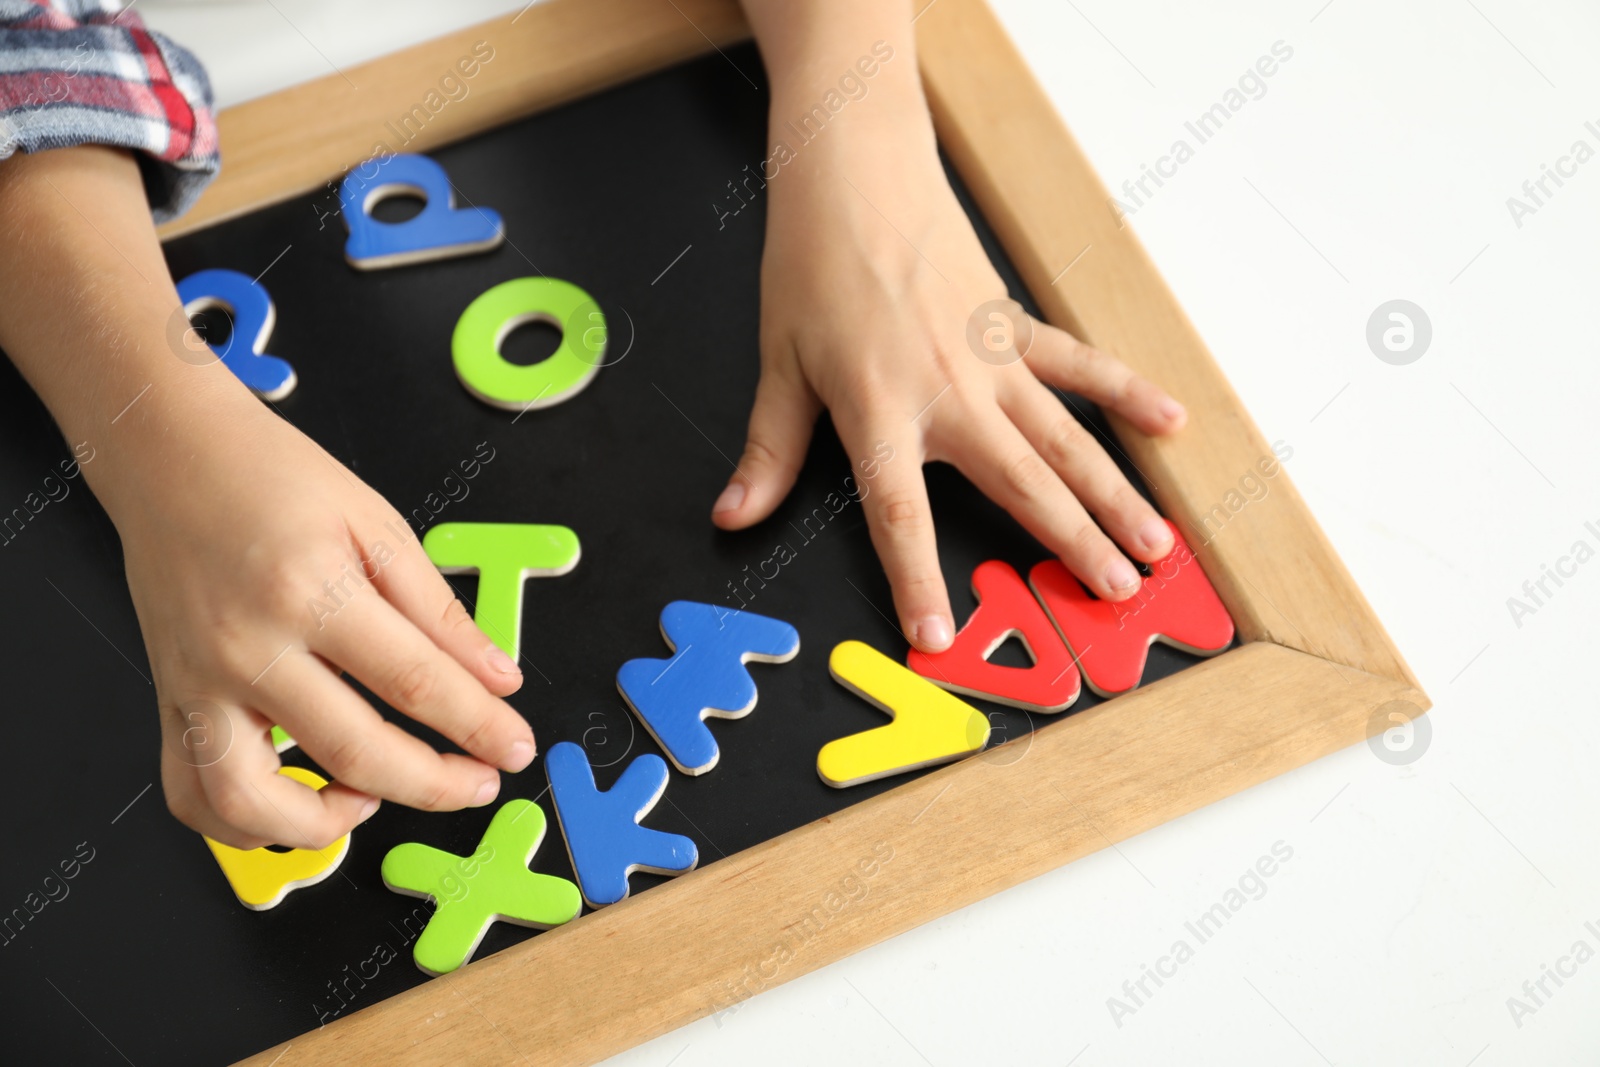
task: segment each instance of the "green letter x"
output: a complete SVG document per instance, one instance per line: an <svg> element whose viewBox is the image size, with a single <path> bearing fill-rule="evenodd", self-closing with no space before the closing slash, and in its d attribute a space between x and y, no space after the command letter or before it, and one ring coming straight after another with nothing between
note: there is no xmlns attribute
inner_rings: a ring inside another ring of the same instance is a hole
<svg viewBox="0 0 1600 1067"><path fill-rule="evenodd" d="M434 900L436 909L414 947L414 960L422 971L435 976L456 970L471 957L492 922L498 919L543 930L569 921L581 911L582 899L576 884L565 879L531 872L527 867L544 836L547 821L541 808L530 800L518 799L505 803L496 813L477 850L467 858L417 843L403 843L388 851L380 869L385 885L395 892Z"/></svg>

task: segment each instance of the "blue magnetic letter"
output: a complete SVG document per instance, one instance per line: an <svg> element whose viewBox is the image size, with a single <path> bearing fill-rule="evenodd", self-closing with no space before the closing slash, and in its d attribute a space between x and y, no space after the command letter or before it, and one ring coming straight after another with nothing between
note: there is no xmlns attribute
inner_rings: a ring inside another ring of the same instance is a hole
<svg viewBox="0 0 1600 1067"><path fill-rule="evenodd" d="M669 659L633 659L624 664L617 674L618 689L676 766L685 773L697 775L713 769L719 757L718 745L703 720L708 714L730 719L744 716L756 705L757 688L744 664L750 661L787 662L799 651L799 633L789 624L760 615L678 600L664 607L660 619L663 636L676 655Z"/></svg>
<svg viewBox="0 0 1600 1067"><path fill-rule="evenodd" d="M208 269L191 274L177 284L177 292L187 315L192 316L211 308L223 308L233 321L229 341L220 346L208 344L212 351L248 388L266 400L276 401L287 397L295 388L297 377L290 363L262 352L275 322L275 308L265 288L245 274L228 269Z"/></svg>
<svg viewBox="0 0 1600 1067"><path fill-rule="evenodd" d="M428 157L402 153L368 161L375 174L348 173L340 188L341 208L349 233L345 251L347 262L360 269L372 270L482 251L497 247L505 237L501 216L491 209L478 207L455 209L454 188L442 166ZM384 223L370 216L368 209L391 192L410 192L426 200L420 214L399 223Z"/></svg>
<svg viewBox="0 0 1600 1067"><path fill-rule="evenodd" d="M598 792L585 750L571 742L560 742L546 754L546 765L553 801L583 897L592 909L619 902L629 894L628 876L636 870L671 876L693 869L699 859L696 844L685 836L647 829L638 824L664 793L669 773L665 762L652 754L637 756L609 791Z"/></svg>

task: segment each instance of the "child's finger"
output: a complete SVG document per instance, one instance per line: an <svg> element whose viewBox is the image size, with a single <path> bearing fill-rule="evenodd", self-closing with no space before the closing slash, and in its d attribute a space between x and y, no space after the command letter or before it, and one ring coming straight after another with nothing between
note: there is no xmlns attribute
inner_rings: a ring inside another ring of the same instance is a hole
<svg viewBox="0 0 1600 1067"><path fill-rule="evenodd" d="M1018 429L997 409L991 408L984 414L971 413L962 426L962 436L950 451L953 462L987 496L1002 506L1103 600L1124 601L1138 589L1139 573L1098 527L1048 463L1038 453Z"/></svg>
<svg viewBox="0 0 1600 1067"><path fill-rule="evenodd" d="M534 737L526 720L507 703L487 691L471 673L429 639L385 599L376 596L351 599L310 644L313 650L356 678L383 701L404 714L427 725L484 762L511 772L523 770L535 757Z"/></svg>
<svg viewBox="0 0 1600 1067"><path fill-rule="evenodd" d="M1001 395L1001 406L1030 443L1113 539L1137 559L1152 563L1165 557L1173 547L1170 529L1144 497L1137 492L1096 439L1074 418L1057 396L1037 380L1019 380Z"/></svg>
<svg viewBox="0 0 1600 1067"><path fill-rule="evenodd" d="M253 728L252 714L237 706L227 706L224 711L235 721L232 736L238 740L221 759L195 769L212 814L234 832L214 839L232 844L227 838L261 839L295 848L324 849L377 810L377 799L335 782L318 791L278 774L281 763L269 743L242 743L263 733Z"/></svg>
<svg viewBox="0 0 1600 1067"><path fill-rule="evenodd" d="M797 373L764 369L760 378L748 428L746 444L734 474L712 507L712 522L724 529L742 529L769 516L792 488L805 457L821 405L813 390Z"/></svg>
<svg viewBox="0 0 1600 1067"><path fill-rule="evenodd" d="M256 686L264 691L257 706L294 736L302 749L340 783L367 794L428 811L451 811L488 804L499 793L499 772L473 757L435 752L429 745L384 719L325 663L308 654L286 655Z"/></svg>
<svg viewBox="0 0 1600 1067"><path fill-rule="evenodd" d="M437 646L445 651L487 689L499 697L508 696L519 688L523 679L519 666L478 627L415 537L404 544L386 566L379 569L373 579L380 593L407 619Z"/></svg>
<svg viewBox="0 0 1600 1067"><path fill-rule="evenodd" d="M947 649L955 634L947 589L942 575L931 511L921 465L922 443L905 433L859 426L839 428L850 456L872 456L876 442L890 442L897 460L880 466L877 478L863 501L871 538L891 587L903 636L915 647L928 653Z"/></svg>
<svg viewBox="0 0 1600 1067"><path fill-rule="evenodd" d="M227 837L242 834L244 842L261 838L273 844L322 852L377 810L377 800L333 782L319 791L274 772L242 778L225 771L202 769L200 776L213 812L238 834L212 838L241 848Z"/></svg>
<svg viewBox="0 0 1600 1067"><path fill-rule="evenodd" d="M1153 383L1139 376L1120 361L1080 341L1064 331L1040 322L1036 324L1031 346L1024 361L1041 380L1085 397L1103 408L1116 411L1145 433L1164 434L1179 430L1186 422L1186 413L1182 405Z"/></svg>
<svg viewBox="0 0 1600 1067"><path fill-rule="evenodd" d="M270 839L247 834L223 821L210 806L196 767L179 759L168 745L164 745L162 755L162 779L165 799L170 812L184 826L211 839L241 850L249 850L271 843Z"/></svg>

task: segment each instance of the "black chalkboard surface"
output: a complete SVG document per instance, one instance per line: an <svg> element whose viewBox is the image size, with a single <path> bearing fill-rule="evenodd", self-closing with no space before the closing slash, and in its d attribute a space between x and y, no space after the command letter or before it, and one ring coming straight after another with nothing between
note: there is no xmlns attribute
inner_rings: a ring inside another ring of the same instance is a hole
<svg viewBox="0 0 1600 1067"><path fill-rule="evenodd" d="M786 545L792 558L746 604L798 627L804 644L791 664L753 667L761 702L746 720L713 722L722 762L700 779L675 773L647 825L691 836L708 863L897 785L899 778L839 791L819 781L814 758L824 742L887 721L829 677L826 658L834 643L855 637L897 658L907 651L857 503L834 513L823 502L849 488L850 466L825 420L792 496L771 520L738 535L714 530L707 515L739 452L758 373L758 272L766 206L759 194L734 215L728 191L764 158L766 103L758 56L748 47L682 66L437 152L462 200L502 212L510 240L491 254L367 274L347 267L332 193L305 196L170 243L166 251L175 277L212 266L263 275L279 316L268 350L296 366L299 388L277 408L416 521L558 522L577 530L584 554L573 574L528 582L523 645L527 683L511 702L530 719L543 751L562 739L584 744L605 789L633 754L660 751L621 703L613 678L627 658L668 655L657 629L657 612L674 598L733 604L729 590ZM122 576L117 534L79 479L0 546L9 768L0 787L8 848L0 873L0 916L47 901L0 942L0 999L9 1023L0 1044L7 1062L228 1063L426 980L410 961L410 943L429 906L383 888L378 865L390 846L413 839L464 854L478 842L493 809L427 815L389 804L355 833L340 873L263 914L239 906L202 841L165 812L158 781L158 731L148 663ZM518 417L475 401L454 378L449 335L466 304L497 282L537 273L583 286L610 316L612 351L628 353L571 402ZM1023 571L1048 553L951 469L928 469L943 562L959 620L973 608L966 578L983 559L1002 558ZM7 365L0 397L0 512L19 504L70 456L39 402ZM989 704L996 744L1051 721ZM543 759L503 784L501 798L546 798ZM572 876L554 819L533 869ZM1145 680L1183 669L1193 658L1156 645ZM536 934L501 923L483 941L478 958ZM987 249L1019 300L1030 301L968 201ZM1138 482L1089 404L1070 402ZM444 480L487 449L493 456L470 482ZM1019 759L1023 746L977 759ZM473 579L451 579L470 601ZM1074 712L1099 702L1086 688Z"/></svg>

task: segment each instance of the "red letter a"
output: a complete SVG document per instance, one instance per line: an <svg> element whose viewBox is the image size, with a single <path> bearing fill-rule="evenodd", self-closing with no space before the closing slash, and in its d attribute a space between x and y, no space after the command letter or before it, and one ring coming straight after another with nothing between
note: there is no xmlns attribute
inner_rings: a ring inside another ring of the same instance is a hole
<svg viewBox="0 0 1600 1067"><path fill-rule="evenodd" d="M950 649L932 655L914 649L908 654L907 665L913 671L947 690L1042 713L1062 712L1078 698L1081 688L1079 672L1052 624L1016 571L1003 561L987 561L973 571L972 588L979 605L957 635ZM1034 662L1031 668L1018 668L988 662L988 657L1012 635L1022 639Z"/></svg>

